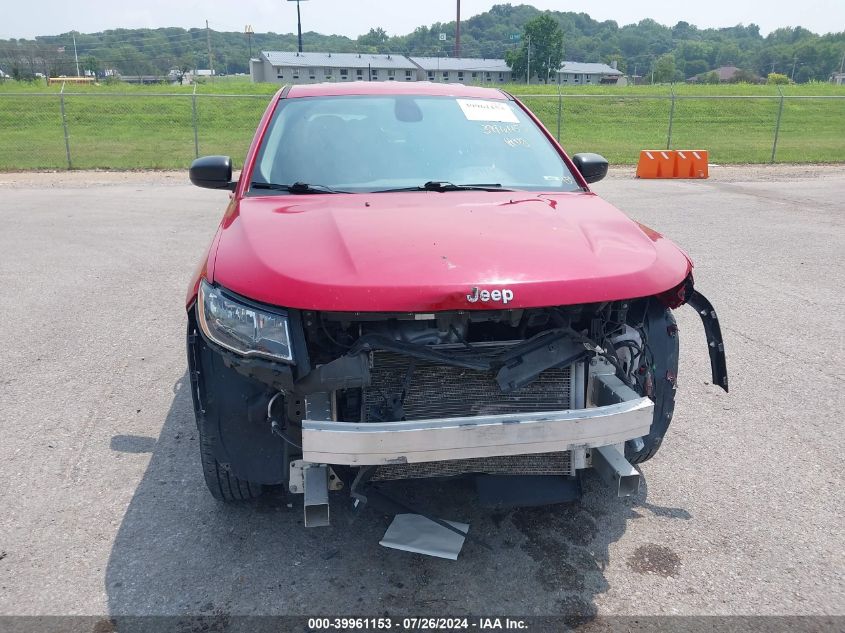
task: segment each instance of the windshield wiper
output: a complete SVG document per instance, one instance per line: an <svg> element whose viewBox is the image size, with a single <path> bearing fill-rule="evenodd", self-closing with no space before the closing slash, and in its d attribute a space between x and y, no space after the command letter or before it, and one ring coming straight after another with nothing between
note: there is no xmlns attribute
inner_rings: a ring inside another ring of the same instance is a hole
<svg viewBox="0 0 845 633"><path fill-rule="evenodd" d="M466 190L473 191L512 191L512 189L504 188L501 184L495 183L454 184L447 181L428 181L424 185L420 186L397 188L374 191L376 193L414 191L433 191L437 192L456 191L462 191Z"/></svg>
<svg viewBox="0 0 845 633"><path fill-rule="evenodd" d="M264 189L280 191L284 191L293 194L342 193L350 193L343 191L339 191L323 185L313 185L302 182L296 182L290 185L254 181L250 184L252 189Z"/></svg>

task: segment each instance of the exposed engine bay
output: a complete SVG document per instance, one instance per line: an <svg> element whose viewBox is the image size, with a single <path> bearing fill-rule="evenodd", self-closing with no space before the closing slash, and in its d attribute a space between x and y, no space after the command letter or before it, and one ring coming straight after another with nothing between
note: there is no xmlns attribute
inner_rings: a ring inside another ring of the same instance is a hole
<svg viewBox="0 0 845 633"><path fill-rule="evenodd" d="M456 312L425 314L364 314L304 312L302 316L313 372L296 386L303 392L336 390L337 419L349 421L395 421L436 415L475 415L506 412L515 408L540 411L572 407L574 394L569 393L569 367L597 356L612 364L621 380L642 395L652 395L652 356L643 322L648 301L622 302L593 305L513 310ZM414 387L419 384L428 386L428 393L422 393ZM362 362L349 362L357 356Z"/></svg>
<svg viewBox="0 0 845 633"><path fill-rule="evenodd" d="M267 484L285 483L291 492L304 492L306 525L328 525L328 490L348 486L354 499L366 502L385 492L373 482L401 479L471 475L488 484L496 503L553 503L569 497L581 471L592 468L624 497L638 492L640 476L634 466L651 458L657 451L672 418L678 366L678 329L663 297L555 307L414 313L289 312L297 364L292 366L226 353L195 337L189 340L192 366L211 368L195 378L195 408L217 420L218 434L211 447L238 477ZM714 383L727 389L724 353L716 316L706 299L692 289L681 298L698 311L708 338ZM246 471L228 459L249 447L265 455L249 462ZM249 425L237 425L227 412L239 410L247 402ZM217 403L203 402L207 382L216 383ZM520 480L507 501L503 480Z"/></svg>

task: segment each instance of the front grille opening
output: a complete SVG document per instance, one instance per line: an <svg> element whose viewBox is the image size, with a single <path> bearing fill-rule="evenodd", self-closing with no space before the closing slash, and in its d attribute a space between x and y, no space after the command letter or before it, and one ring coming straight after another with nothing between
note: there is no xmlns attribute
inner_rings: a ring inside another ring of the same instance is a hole
<svg viewBox="0 0 845 633"><path fill-rule="evenodd" d="M572 475L571 454L568 450L564 452L508 456L494 456L481 458L405 464L395 464L379 466L372 476L372 480L395 480L402 479L458 476L468 474L517 475Z"/></svg>
<svg viewBox="0 0 845 633"><path fill-rule="evenodd" d="M494 372L452 367L416 359L414 369L403 404L404 418L408 420L553 411L571 408L571 390L572 374L571 367L554 368L542 372L537 379L520 389L505 393L500 390ZM363 390L362 417L364 422L383 421L387 401L401 394L411 361L407 356L385 351L374 351L371 373L371 385ZM491 352L497 348L489 347Z"/></svg>

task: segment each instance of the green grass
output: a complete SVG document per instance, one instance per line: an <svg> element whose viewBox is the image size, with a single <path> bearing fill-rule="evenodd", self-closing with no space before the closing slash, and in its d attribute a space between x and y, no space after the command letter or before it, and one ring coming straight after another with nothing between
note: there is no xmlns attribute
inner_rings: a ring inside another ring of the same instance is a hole
<svg viewBox="0 0 845 633"><path fill-rule="evenodd" d="M707 149L712 163L761 163L770 161L779 107L779 94L775 86L735 85L695 86L674 86L676 97L672 125L671 147L679 149ZM667 148L671 100L669 86L634 86L617 88L612 86L570 86L561 89L562 103L560 138L568 152L592 151L604 154L614 164L635 164L641 149ZM826 84L805 84L781 87L785 96L804 96L812 98L785 99L775 161L800 163L845 162L845 87ZM512 85L507 87L534 111L554 134L558 136L558 87Z"/></svg>
<svg viewBox="0 0 845 633"><path fill-rule="evenodd" d="M185 168L195 156L192 101L193 86L136 86L119 84L94 86L67 86L64 103L73 168L146 169ZM671 101L669 86L562 86L561 127L558 131L558 86L512 84L502 87L520 97L562 141L568 152L591 151L602 153L614 164L635 164L640 150L666 148ZM725 85L695 86L677 85L671 147L709 150L712 163L769 162L779 105L778 92L774 86ZM9 82L0 83L0 170L67 168L58 85ZM813 97L784 100L776 162L845 162L845 87L826 84L783 86L784 95ZM244 77L225 77L198 84L196 91L199 154L230 154L238 165L242 161L261 115L278 85L251 83Z"/></svg>

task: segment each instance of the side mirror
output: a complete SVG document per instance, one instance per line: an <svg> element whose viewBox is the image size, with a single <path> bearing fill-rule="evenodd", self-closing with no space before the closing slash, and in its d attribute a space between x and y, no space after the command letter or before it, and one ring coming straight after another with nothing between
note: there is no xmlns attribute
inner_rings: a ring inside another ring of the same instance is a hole
<svg viewBox="0 0 845 633"><path fill-rule="evenodd" d="M579 153L572 156L572 161L587 183L593 183L601 180L606 176L608 169L608 161L600 155L593 153Z"/></svg>
<svg viewBox="0 0 845 633"><path fill-rule="evenodd" d="M198 158L192 162L189 172L189 176L192 183L199 187L214 189L226 189L231 191L235 189L236 182L232 182L232 167L231 158L227 156L212 155Z"/></svg>

